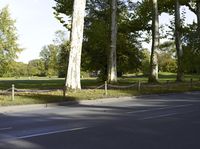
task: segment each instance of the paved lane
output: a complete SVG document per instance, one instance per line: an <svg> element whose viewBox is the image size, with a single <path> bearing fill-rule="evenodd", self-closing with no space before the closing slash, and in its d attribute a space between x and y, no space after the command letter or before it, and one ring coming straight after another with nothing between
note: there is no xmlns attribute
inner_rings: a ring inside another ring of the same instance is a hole
<svg viewBox="0 0 200 149"><path fill-rule="evenodd" d="M29 109L24 111L14 112L0 113L0 149L67 149L80 149L84 148L91 149L113 148L118 149L124 148L131 149L135 148L138 149L200 149L200 92L193 92L191 93L172 94L162 95L150 95L128 98L119 99L107 102L87 102L83 104L75 105L50 107L46 108L40 108L36 110Z"/></svg>

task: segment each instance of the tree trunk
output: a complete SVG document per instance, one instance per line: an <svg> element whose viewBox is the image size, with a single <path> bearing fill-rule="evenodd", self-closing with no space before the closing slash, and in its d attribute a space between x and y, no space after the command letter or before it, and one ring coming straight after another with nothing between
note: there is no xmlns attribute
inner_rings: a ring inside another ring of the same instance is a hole
<svg viewBox="0 0 200 149"><path fill-rule="evenodd" d="M65 88L68 90L79 90L81 89L80 76L81 55L82 49L83 32L84 26L84 20L85 10L86 0L74 0L72 25L71 40L71 47L70 51L68 67L67 76L65 84Z"/></svg>
<svg viewBox="0 0 200 149"><path fill-rule="evenodd" d="M197 30L199 34L200 30L200 1L198 0L197 0L196 4L197 10L196 9L197 21L197 26L198 24Z"/></svg>
<svg viewBox="0 0 200 149"><path fill-rule="evenodd" d="M177 57L177 81L180 82L184 81L184 77L183 64L183 51L181 41L181 33L180 28L181 30L180 19L180 5L179 0L176 0L175 3L175 41L176 45Z"/></svg>
<svg viewBox="0 0 200 149"><path fill-rule="evenodd" d="M150 67L150 71L149 78L148 82L151 83L157 83L158 81L158 62L157 53L159 46L159 24L158 11L158 7L157 0L153 0L153 12L152 29L152 47L151 52Z"/></svg>
<svg viewBox="0 0 200 149"><path fill-rule="evenodd" d="M117 33L117 23L116 19L117 13L117 0L112 0L112 4L111 5L112 9L111 22L111 46L109 59L108 62L109 60L108 69L108 82L112 83L113 82L117 82L117 65L116 58L117 60L116 49Z"/></svg>

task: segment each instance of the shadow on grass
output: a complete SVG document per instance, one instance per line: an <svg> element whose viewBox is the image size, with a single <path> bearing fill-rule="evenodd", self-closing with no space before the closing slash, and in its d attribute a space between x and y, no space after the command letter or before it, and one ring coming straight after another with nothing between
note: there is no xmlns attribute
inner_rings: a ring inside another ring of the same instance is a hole
<svg viewBox="0 0 200 149"><path fill-rule="evenodd" d="M16 88L23 89L43 89L41 90L48 89L55 89L62 88L64 85L64 81L62 80L0 80L0 89L7 89L11 87L12 85L13 84L14 84Z"/></svg>
<svg viewBox="0 0 200 149"><path fill-rule="evenodd" d="M75 104L78 103L78 99L75 97L70 96L64 97L60 95L42 94L27 94L19 95L20 94L16 95L14 100L11 100L11 95L4 95L0 97L0 106L20 105L40 104L48 104L53 103L59 105L69 104L71 103Z"/></svg>
<svg viewBox="0 0 200 149"><path fill-rule="evenodd" d="M48 95L44 94L46 95L41 94L31 95L32 94L28 94L26 95L21 95L19 96L24 98L31 99L32 99L39 103L62 103L72 101L74 102L78 100L76 97L68 96L64 97L59 95Z"/></svg>

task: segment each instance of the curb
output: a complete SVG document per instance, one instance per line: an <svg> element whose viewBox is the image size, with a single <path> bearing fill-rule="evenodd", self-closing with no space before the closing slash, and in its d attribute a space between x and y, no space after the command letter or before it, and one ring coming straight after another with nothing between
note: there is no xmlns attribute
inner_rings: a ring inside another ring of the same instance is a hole
<svg viewBox="0 0 200 149"><path fill-rule="evenodd" d="M66 101L68 102L52 103L36 104L23 105L19 105L5 106L0 106L0 114L4 113L17 112L29 111L34 110L45 108L60 106L64 106L71 105L79 104L75 101Z"/></svg>
<svg viewBox="0 0 200 149"><path fill-rule="evenodd" d="M62 106L79 105L89 105L100 104L113 102L117 102L130 100L134 100L136 98L133 96L129 97L122 97L110 98L106 98L91 100L85 100L75 101L71 101L56 103L50 103L38 104L22 105L3 106L0 106L0 114L6 113L17 112L21 112L35 110L45 108L55 107Z"/></svg>

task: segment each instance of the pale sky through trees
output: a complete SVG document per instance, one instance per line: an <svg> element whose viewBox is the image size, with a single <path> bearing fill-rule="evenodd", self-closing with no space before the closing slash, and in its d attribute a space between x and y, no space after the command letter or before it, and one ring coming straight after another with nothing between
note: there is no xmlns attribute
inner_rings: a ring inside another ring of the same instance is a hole
<svg viewBox="0 0 200 149"><path fill-rule="evenodd" d="M5 5L9 5L9 9L11 13L12 18L16 20L16 24L17 30L19 37L19 43L21 47L25 49L19 56L19 57L18 61L27 62L32 59L35 59L39 57L39 53L43 46L52 43L54 36L55 31L60 30L65 30L62 26L54 17L52 8L55 4L54 0L0 0L0 8L7 6Z"/></svg>
<svg viewBox="0 0 200 149"><path fill-rule="evenodd" d="M52 8L55 4L54 0L0 0L0 9L8 5L13 19L16 19L16 25L18 32L19 38L19 42L21 46L21 47L25 49L19 56L18 62L19 61L26 62L26 63L30 60L34 59L39 58L39 54L43 46L52 43L54 36L55 31L60 30L64 30L66 31L59 22L54 17ZM187 13L186 15L187 19L187 22L191 23L194 19L196 19L194 15L186 9ZM160 23L165 23L169 22L169 19L168 15L164 14L160 19ZM137 0L132 0L135 1Z"/></svg>

